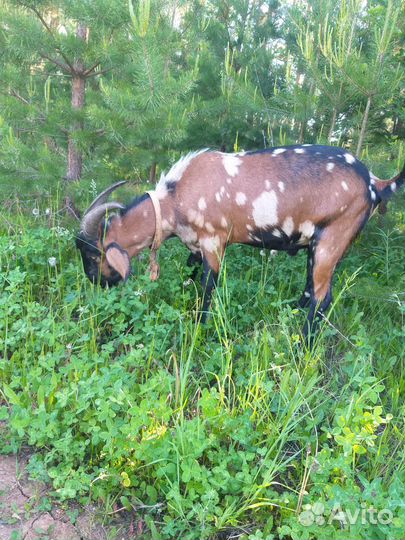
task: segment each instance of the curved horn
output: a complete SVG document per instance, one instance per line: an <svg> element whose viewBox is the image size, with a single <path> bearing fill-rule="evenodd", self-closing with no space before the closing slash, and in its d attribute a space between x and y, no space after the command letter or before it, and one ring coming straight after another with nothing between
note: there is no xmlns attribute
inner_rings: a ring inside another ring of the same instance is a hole
<svg viewBox="0 0 405 540"><path fill-rule="evenodd" d="M119 187L127 183L127 181L121 181L114 184L105 190L99 195L97 196L86 211L85 214L86 215L92 211L95 208L105 203L112 192Z"/></svg>
<svg viewBox="0 0 405 540"><path fill-rule="evenodd" d="M81 231L89 238L93 239L97 239L98 226L99 226L101 220L108 211L116 209L121 209L125 207L116 202L107 203L101 204L87 211L81 222Z"/></svg>

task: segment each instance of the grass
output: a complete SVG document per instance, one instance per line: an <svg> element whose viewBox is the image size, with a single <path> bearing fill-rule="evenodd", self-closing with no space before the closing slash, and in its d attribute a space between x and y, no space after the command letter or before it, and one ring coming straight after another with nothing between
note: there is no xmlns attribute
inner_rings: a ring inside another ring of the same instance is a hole
<svg viewBox="0 0 405 540"><path fill-rule="evenodd" d="M229 247L208 324L203 328L194 321L200 286L189 281L190 272L185 265L187 250L176 240L168 242L160 249L161 277L157 284L148 281L147 258L134 261L134 275L127 284L107 291L92 287L84 276L73 238L75 225L56 212L60 202L50 200L38 206L39 216L31 214L35 204L24 207L15 204L1 214L0 261L0 351L0 417L3 421L1 451L11 452L28 443L35 450L29 467L32 475L52 482L54 496L62 500L99 501L105 505L106 517L118 508L142 514L149 528L148 537L193 539L235 537L252 540L280 538L367 539L399 539L404 537L405 444L404 427L404 322L403 265L404 215L397 200L385 218L375 217L339 267L335 279L335 299L312 352L298 345L305 312L293 307L304 286L305 257L272 256L244 246ZM352 524L346 513L372 509L392 513L389 523L356 520ZM339 504L346 517L337 516L335 504Z"/></svg>

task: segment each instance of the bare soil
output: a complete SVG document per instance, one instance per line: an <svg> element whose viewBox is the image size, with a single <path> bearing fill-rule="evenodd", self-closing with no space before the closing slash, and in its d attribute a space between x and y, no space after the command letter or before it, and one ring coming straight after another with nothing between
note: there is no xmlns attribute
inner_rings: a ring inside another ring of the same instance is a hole
<svg viewBox="0 0 405 540"><path fill-rule="evenodd" d="M6 456L0 455L0 540L122 540L142 538L142 522L134 524L130 516L120 516L117 511L117 520L107 525L103 524L103 515L102 510L94 506L80 507L74 506L62 508L52 501L52 509L43 510L44 506L43 502L50 490L49 486L29 479L26 470L28 456L18 455L12 455ZM73 523L69 515L74 516Z"/></svg>

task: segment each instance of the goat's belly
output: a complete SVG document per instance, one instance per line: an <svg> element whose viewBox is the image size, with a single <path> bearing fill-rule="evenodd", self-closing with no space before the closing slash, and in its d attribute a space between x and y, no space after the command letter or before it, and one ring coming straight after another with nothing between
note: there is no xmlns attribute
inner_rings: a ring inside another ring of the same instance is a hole
<svg viewBox="0 0 405 540"><path fill-rule="evenodd" d="M259 229L254 229L243 239L237 240L237 243L241 243L253 246L272 250L285 251L290 255L294 255L301 249L307 248L310 240L307 238L303 237L301 233L293 233L289 236L278 229L271 230L271 231Z"/></svg>

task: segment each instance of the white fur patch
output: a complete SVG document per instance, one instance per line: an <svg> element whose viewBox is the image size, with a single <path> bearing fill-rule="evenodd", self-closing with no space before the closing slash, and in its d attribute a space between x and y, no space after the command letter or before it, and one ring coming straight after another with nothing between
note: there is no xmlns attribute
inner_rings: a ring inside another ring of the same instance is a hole
<svg viewBox="0 0 405 540"><path fill-rule="evenodd" d="M397 186L396 182L393 182L390 186L391 190L394 192L396 191L397 187Z"/></svg>
<svg viewBox="0 0 405 540"><path fill-rule="evenodd" d="M210 222L206 222L205 224L205 228L207 231L207 232L211 233L211 234L215 232L215 228L213 226Z"/></svg>
<svg viewBox="0 0 405 540"><path fill-rule="evenodd" d="M259 197L254 200L252 204L253 210L252 214L256 227L264 227L274 225L278 223L277 207L278 201L276 193L273 190L269 192L265 191Z"/></svg>
<svg viewBox="0 0 405 540"><path fill-rule="evenodd" d="M371 193L371 198L374 202L376 199L376 195L373 190Z"/></svg>
<svg viewBox="0 0 405 540"><path fill-rule="evenodd" d="M282 230L284 231L287 236L291 236L294 230L294 225L293 218L290 216L288 216L284 221L282 226Z"/></svg>
<svg viewBox="0 0 405 540"><path fill-rule="evenodd" d="M272 153L272 155L278 155L284 153L286 150L286 148L279 148L275 149Z"/></svg>
<svg viewBox="0 0 405 540"><path fill-rule="evenodd" d="M253 228L249 223L248 225L247 223L246 228L248 231L252 231L253 229Z"/></svg>
<svg viewBox="0 0 405 540"><path fill-rule="evenodd" d="M192 227L185 225L177 225L177 226L176 230L177 234L182 241L187 244L194 244L197 240L197 234L192 228Z"/></svg>
<svg viewBox="0 0 405 540"><path fill-rule="evenodd" d="M206 209L207 207L207 205L204 197L201 197L198 202L198 208L202 211Z"/></svg>
<svg viewBox="0 0 405 540"><path fill-rule="evenodd" d="M265 188L268 190L270 190L271 186L271 184L269 180L265 180Z"/></svg>
<svg viewBox="0 0 405 540"><path fill-rule="evenodd" d="M305 152L306 151L302 148L298 148L294 149L294 152L298 154L304 154Z"/></svg>
<svg viewBox="0 0 405 540"><path fill-rule="evenodd" d="M334 166L334 163L329 162L326 167L326 169L329 173L330 172L334 169L335 164Z"/></svg>
<svg viewBox="0 0 405 540"><path fill-rule="evenodd" d="M200 212L197 211L193 209L189 209L187 213L187 217L190 222L201 228L204 224L204 215Z"/></svg>
<svg viewBox="0 0 405 540"><path fill-rule="evenodd" d="M168 231L172 230L172 228L168 220L164 219L162 221L162 229L166 231Z"/></svg>
<svg viewBox="0 0 405 540"><path fill-rule="evenodd" d="M285 186L283 182L281 180L279 183L278 181L278 186L281 193L282 191L282 194L285 190Z"/></svg>
<svg viewBox="0 0 405 540"><path fill-rule="evenodd" d="M281 237L281 233L278 229L275 229L272 231L272 235L276 237L280 237L279 238Z"/></svg>
<svg viewBox="0 0 405 540"><path fill-rule="evenodd" d="M227 228L228 224L226 219L224 218L226 217L222 217L221 220L221 226L225 228Z"/></svg>
<svg viewBox="0 0 405 540"><path fill-rule="evenodd" d="M231 178L227 178L226 181L228 184L232 184L232 179Z"/></svg>
<svg viewBox="0 0 405 540"><path fill-rule="evenodd" d="M347 163L352 164L355 162L356 158L350 154L345 152L344 157Z"/></svg>
<svg viewBox="0 0 405 540"><path fill-rule="evenodd" d="M202 150L191 152L184 156L179 159L171 168L167 173L162 173L161 177L157 185L157 189L164 184L174 182L178 182L182 177L187 168L192 160L199 155L207 151L207 149L202 149Z"/></svg>
<svg viewBox="0 0 405 540"><path fill-rule="evenodd" d="M238 206L242 206L246 204L247 198L244 192L237 192L236 195L235 199L236 203Z"/></svg>
<svg viewBox="0 0 405 540"><path fill-rule="evenodd" d="M221 201L221 196L220 192L216 192L215 195L215 197L218 203L219 202Z"/></svg>
<svg viewBox="0 0 405 540"><path fill-rule="evenodd" d="M242 160L238 157L232 154L224 154L222 158L222 163L226 171L229 176L234 177L238 174L240 164L242 163Z"/></svg>
<svg viewBox="0 0 405 540"><path fill-rule="evenodd" d="M347 191L349 190L347 183L344 181L342 181L341 184L344 190Z"/></svg>
<svg viewBox="0 0 405 540"><path fill-rule="evenodd" d="M216 234L216 236L204 238L200 241L200 244L202 248L211 253L217 251L219 247L220 243L219 235L218 237Z"/></svg>
<svg viewBox="0 0 405 540"><path fill-rule="evenodd" d="M300 224L298 229L302 234L305 238L310 238L314 235L315 227L314 223L309 220L307 220Z"/></svg>
<svg viewBox="0 0 405 540"><path fill-rule="evenodd" d="M340 207L340 212L344 212L344 211L347 207L347 205L344 205Z"/></svg>

